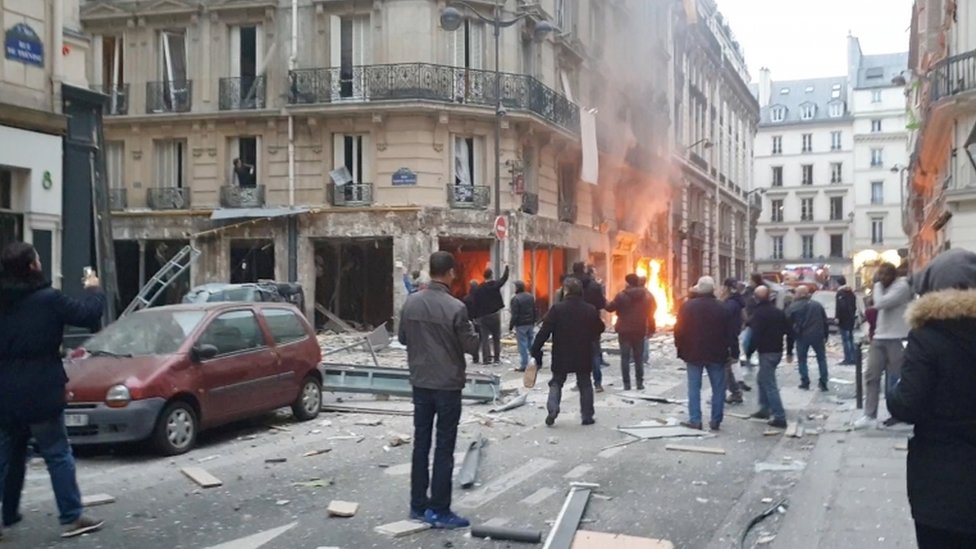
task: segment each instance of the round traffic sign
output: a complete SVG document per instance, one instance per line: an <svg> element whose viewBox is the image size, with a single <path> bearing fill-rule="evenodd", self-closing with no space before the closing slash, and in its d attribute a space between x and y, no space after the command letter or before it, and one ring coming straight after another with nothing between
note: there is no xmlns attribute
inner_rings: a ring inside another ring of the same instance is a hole
<svg viewBox="0 0 976 549"><path fill-rule="evenodd" d="M503 240L507 237L508 229L508 224L506 216L498 215L495 219L493 228L494 234L497 240Z"/></svg>

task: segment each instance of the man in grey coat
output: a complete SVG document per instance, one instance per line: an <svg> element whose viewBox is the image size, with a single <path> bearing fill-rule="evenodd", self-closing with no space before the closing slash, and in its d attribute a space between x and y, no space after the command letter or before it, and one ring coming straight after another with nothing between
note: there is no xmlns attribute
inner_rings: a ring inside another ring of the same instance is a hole
<svg viewBox="0 0 976 549"><path fill-rule="evenodd" d="M475 352L479 344L479 338L469 320L465 305L451 295L449 289L456 276L454 257L449 253L440 251L430 257L430 284L427 288L409 296L401 312L398 339L406 348L414 406L414 442L411 479L410 519L426 521L435 528L461 528L469 526L469 521L451 512L452 475L458 423L461 415L461 394L465 383L466 355ZM435 415L437 428L432 477L428 468Z"/></svg>
<svg viewBox="0 0 976 549"><path fill-rule="evenodd" d="M800 389L808 390L810 386L810 379L807 365L808 351L812 348L816 356L819 368L819 390L824 391L829 391L827 383L829 378L826 359L826 343L829 333L826 313L822 305L810 298L810 292L808 286L800 286L796 288L794 300L786 310L786 314L792 328L795 339L799 372L801 377Z"/></svg>

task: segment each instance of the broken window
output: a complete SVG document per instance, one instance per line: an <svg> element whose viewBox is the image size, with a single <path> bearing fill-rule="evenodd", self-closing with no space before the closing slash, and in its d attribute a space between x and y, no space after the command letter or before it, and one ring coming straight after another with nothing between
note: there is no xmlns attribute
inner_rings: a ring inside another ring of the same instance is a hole
<svg viewBox="0 0 976 549"><path fill-rule="evenodd" d="M155 186L167 188L183 188L185 184L186 170L185 164L186 142L182 140L167 139L154 141L155 175L156 175Z"/></svg>
<svg viewBox="0 0 976 549"><path fill-rule="evenodd" d="M331 16L330 23L332 80L332 90L333 100L355 98L363 99L365 94L362 67L370 63L371 44L370 21L369 16L359 16L345 17Z"/></svg>
<svg viewBox="0 0 976 549"><path fill-rule="evenodd" d="M248 108L263 107L263 97L258 97L258 80L262 48L262 35L260 26L236 26L230 28L230 77L238 79L237 86L232 86L233 95L230 99L232 104L236 108L244 107Z"/></svg>
<svg viewBox="0 0 976 549"><path fill-rule="evenodd" d="M259 145L257 137L239 137L230 140L230 150L233 158L232 165L232 174L231 178L232 184L246 188L252 188L257 186L258 163L258 153Z"/></svg>
<svg viewBox="0 0 976 549"><path fill-rule="evenodd" d="M456 202L471 202L475 200L476 187L481 183L480 170L483 160L480 145L480 139L472 137L455 136L454 141L454 197Z"/></svg>
<svg viewBox="0 0 976 549"><path fill-rule="evenodd" d="M275 280L275 261L274 244L273 240L255 239L231 240L230 258L231 262L231 283L254 283L263 280Z"/></svg>
<svg viewBox="0 0 976 549"><path fill-rule="evenodd" d="M367 183L371 177L371 170L369 165L370 135L333 134L334 158L333 170L344 166L348 171L351 177L351 182L342 186L347 201L361 201L365 200L363 183Z"/></svg>
<svg viewBox="0 0 976 549"><path fill-rule="evenodd" d="M344 320L374 327L384 324L393 317L393 278L391 274L394 268L392 238L360 239L335 239L314 240L316 275L314 302ZM318 326L324 325L329 319L319 313L316 317Z"/></svg>
<svg viewBox="0 0 976 549"><path fill-rule="evenodd" d="M124 114L122 107L127 104L124 88L124 84L123 41L122 36L102 36L102 91L109 95L109 114Z"/></svg>
<svg viewBox="0 0 976 549"><path fill-rule="evenodd" d="M163 84L163 99L166 110L171 111L183 110L182 105L189 105L189 85L187 76L186 30L163 31L159 32L161 58L160 71Z"/></svg>

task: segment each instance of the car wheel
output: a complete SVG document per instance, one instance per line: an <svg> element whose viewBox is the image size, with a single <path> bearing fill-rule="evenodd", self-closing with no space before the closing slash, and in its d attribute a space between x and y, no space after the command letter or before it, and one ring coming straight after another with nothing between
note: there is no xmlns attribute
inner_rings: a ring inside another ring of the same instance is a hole
<svg viewBox="0 0 976 549"><path fill-rule="evenodd" d="M165 455L176 455L185 453L194 447L198 429L196 414L192 406L185 402L175 401L168 404L160 415L153 436L154 444L158 451Z"/></svg>
<svg viewBox="0 0 976 549"><path fill-rule="evenodd" d="M317 417L321 408L322 391L320 381L313 376L308 376L303 380L300 392L297 399L292 406L292 410L296 419L300 421L305 421L313 419Z"/></svg>

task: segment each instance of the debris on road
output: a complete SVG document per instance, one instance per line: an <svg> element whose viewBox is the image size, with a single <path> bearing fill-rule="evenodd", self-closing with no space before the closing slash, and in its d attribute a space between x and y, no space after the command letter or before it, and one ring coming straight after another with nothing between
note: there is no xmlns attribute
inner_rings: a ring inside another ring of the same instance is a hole
<svg viewBox="0 0 976 549"><path fill-rule="evenodd" d="M272 464L283 463L287 462L287 458L279 457L275 457L277 458L269 458L265 459L265 463L268 464Z"/></svg>
<svg viewBox="0 0 976 549"><path fill-rule="evenodd" d="M469 489L474 486L476 481L481 459L481 451L487 441L479 434L477 439L471 442L468 446L458 476L458 481L462 488Z"/></svg>
<svg viewBox="0 0 976 549"><path fill-rule="evenodd" d="M219 454L217 455L213 455L202 458L197 460L198 463L203 463L217 459L221 456Z"/></svg>
<svg viewBox="0 0 976 549"><path fill-rule="evenodd" d="M81 502L83 507L91 507L109 504L116 502L116 498L108 494L101 493L98 494L83 496Z"/></svg>
<svg viewBox="0 0 976 549"><path fill-rule="evenodd" d="M390 436L388 443L390 447L395 447L411 443L413 437L410 435L399 433L397 433Z"/></svg>
<svg viewBox="0 0 976 549"><path fill-rule="evenodd" d="M278 506L284 506L290 504L290 500L284 499L280 499L282 500L278 500L274 503Z"/></svg>
<svg viewBox="0 0 976 549"><path fill-rule="evenodd" d="M383 420L376 418L365 418L356 421L354 425L361 426L377 426L382 425Z"/></svg>
<svg viewBox="0 0 976 549"><path fill-rule="evenodd" d="M667 540L638 537L616 534L579 530L576 534L570 549L604 549L610 547L618 549L674 549L674 544Z"/></svg>
<svg viewBox="0 0 976 549"><path fill-rule="evenodd" d="M802 438L805 433L805 426L802 417L794 422L789 422L785 431L785 436L791 438Z"/></svg>
<svg viewBox="0 0 976 549"><path fill-rule="evenodd" d="M805 462L797 460L789 460L782 463L758 462L754 464L754 472L758 473L765 472L788 472L801 471L805 468L806 464Z"/></svg>
<svg viewBox="0 0 976 549"><path fill-rule="evenodd" d="M764 431L763 436L776 436L781 435L785 432L783 430L775 429L771 429Z"/></svg>
<svg viewBox="0 0 976 549"><path fill-rule="evenodd" d="M204 488L209 488L222 486L223 483L219 479L212 475L201 467L183 467L181 472L201 487Z"/></svg>
<svg viewBox="0 0 976 549"><path fill-rule="evenodd" d="M292 482L291 485L295 487L316 488L322 488L333 485L333 481L331 480L326 481L321 479L310 479L312 480L304 481Z"/></svg>
<svg viewBox="0 0 976 549"><path fill-rule="evenodd" d="M332 500L327 508L327 511L330 516L346 518L354 516L358 510L359 504L354 502L350 502L338 500Z"/></svg>
<svg viewBox="0 0 976 549"><path fill-rule="evenodd" d="M734 412L729 412L725 411L724 415L740 419L748 420L751 419L751 416L747 414L743 414Z"/></svg>
<svg viewBox="0 0 976 549"><path fill-rule="evenodd" d="M625 399L636 399L665 404L687 404L687 400L681 399L674 399L666 397L657 396L640 393L628 392L622 392L615 395Z"/></svg>
<svg viewBox="0 0 976 549"><path fill-rule="evenodd" d="M471 532L472 537L483 538L498 541L512 541L530 543L539 543L542 538L542 532L537 530L507 528L498 526L491 526L486 524L473 526Z"/></svg>
<svg viewBox="0 0 976 549"><path fill-rule="evenodd" d="M752 519L749 522L744 529L740 537L738 545L740 549L744 549L746 545L745 544L749 533L754 527L774 513L777 512L784 513L787 507L787 499L784 498Z"/></svg>
<svg viewBox="0 0 976 549"><path fill-rule="evenodd" d="M669 444L665 446L665 450L674 451L700 453L719 455L725 455L726 451L722 448L715 447L693 446L674 444Z"/></svg>
<svg viewBox="0 0 976 549"><path fill-rule="evenodd" d="M394 401L395 406L372 406L323 403L321 410L327 412L348 413L371 414L399 416L413 416L413 404L400 401ZM323 421L323 426L331 426L331 421L326 424Z"/></svg>
<svg viewBox="0 0 976 549"><path fill-rule="evenodd" d="M616 428L620 432L641 439L654 439L684 437L701 437L706 435L700 430L692 429L678 425L640 425Z"/></svg>
<svg viewBox="0 0 976 549"><path fill-rule="evenodd" d="M497 413L514 409L522 406L526 404L528 395L527 393L518 396L510 400L501 406L494 408L489 410L489 413Z"/></svg>
<svg viewBox="0 0 976 549"><path fill-rule="evenodd" d="M331 451L331 448L324 448L326 449L312 450L304 453L301 457L311 457L327 453Z"/></svg>
<svg viewBox="0 0 976 549"><path fill-rule="evenodd" d="M381 534L397 538L420 532L428 529L432 526L424 522L405 520L395 522L376 527L375 531Z"/></svg>
<svg viewBox="0 0 976 549"><path fill-rule="evenodd" d="M570 484L570 489L555 523L546 540L543 549L571 549L574 545L574 539L592 492L598 485L574 482Z"/></svg>
<svg viewBox="0 0 976 549"><path fill-rule="evenodd" d="M278 425L272 424L266 425L271 429L282 432L290 432L291 430L290 428Z"/></svg>

